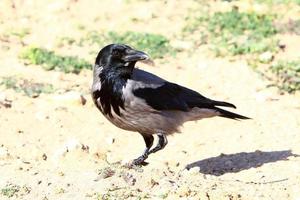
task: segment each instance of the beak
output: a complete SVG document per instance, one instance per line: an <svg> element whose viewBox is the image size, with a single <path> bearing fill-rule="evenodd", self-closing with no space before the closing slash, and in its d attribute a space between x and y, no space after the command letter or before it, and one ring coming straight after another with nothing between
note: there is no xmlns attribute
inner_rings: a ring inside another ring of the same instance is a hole
<svg viewBox="0 0 300 200"><path fill-rule="evenodd" d="M141 51L133 50L135 49L131 49L129 50L128 50L126 54L123 58L124 61L127 62L131 62L144 60L148 60L149 58L149 56L145 53Z"/></svg>

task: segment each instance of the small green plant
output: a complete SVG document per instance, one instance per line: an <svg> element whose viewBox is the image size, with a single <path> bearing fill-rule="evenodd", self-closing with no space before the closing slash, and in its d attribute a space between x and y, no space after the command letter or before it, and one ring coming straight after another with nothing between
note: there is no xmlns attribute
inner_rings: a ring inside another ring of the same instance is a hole
<svg viewBox="0 0 300 200"><path fill-rule="evenodd" d="M300 59L292 61L280 61L274 64L270 67L271 72L275 73L276 77L274 81L276 86L280 89L287 92L292 93L296 91L300 91Z"/></svg>
<svg viewBox="0 0 300 200"><path fill-rule="evenodd" d="M5 187L6 188L1 189L1 194L8 197L9 198L13 197L17 193L20 191L20 186L12 184L10 184Z"/></svg>
<svg viewBox="0 0 300 200"><path fill-rule="evenodd" d="M59 39L58 44L60 46L66 45L64 44L70 45L74 44L76 41L74 38L68 37L63 37Z"/></svg>
<svg viewBox="0 0 300 200"><path fill-rule="evenodd" d="M54 51L50 51L46 49L34 47L29 47L31 48L27 48L21 53L20 57L25 60L32 64L38 65L42 65L44 69L49 70L55 70L55 69L68 73L72 72L73 73L79 73L83 68L91 69L92 65L86 61L77 57L73 56L63 56L57 55Z"/></svg>
<svg viewBox="0 0 300 200"><path fill-rule="evenodd" d="M127 44L135 48L145 51L150 54L152 58L161 58L167 54L171 55L175 55L175 50L170 46L170 42L167 38L163 36L158 34L146 33L142 33L129 31L121 33L111 31L106 33L99 33L95 31L92 31L87 34L85 38L82 39L80 43L84 42L88 42L90 44L95 44L102 46L112 43L120 43Z"/></svg>
<svg viewBox="0 0 300 200"><path fill-rule="evenodd" d="M13 77L5 77L1 78L3 79L0 83L0 85L4 85L7 89L15 89L17 84L17 79Z"/></svg>
<svg viewBox="0 0 300 200"><path fill-rule="evenodd" d="M26 79L21 79L17 80L16 78L12 77L4 77L0 83L0 85L4 85L4 87L8 89L12 89L16 91L17 92L21 92L30 97L37 97L42 93L53 93L55 90L53 86L54 85L49 84L39 83L33 83L30 81Z"/></svg>
<svg viewBox="0 0 300 200"><path fill-rule="evenodd" d="M200 30L201 33L199 37L202 41L204 37L210 45L211 43L213 49L217 56L232 55L251 54L261 53L267 51L271 51L273 52L277 50L277 41L272 36L278 32L273 25L274 16L265 14L258 14L254 12L247 13L243 12L239 12L237 8L233 8L230 12L216 12L211 15L207 14L202 15L195 18L187 18L188 25L183 30L184 33L193 33Z"/></svg>
<svg viewBox="0 0 300 200"><path fill-rule="evenodd" d="M30 33L29 29L25 28L21 29L16 29L10 30L9 34L17 37L21 39L23 39L26 35L30 34Z"/></svg>
<svg viewBox="0 0 300 200"><path fill-rule="evenodd" d="M247 30L253 35L259 37L266 37L276 34L276 29L272 25L273 16L265 15L258 14L253 12L247 13L239 12L238 9L233 9L229 12L217 12L209 19L208 28L210 32L217 36L223 35L223 33L217 31L224 31L226 34L239 35L245 34Z"/></svg>
<svg viewBox="0 0 300 200"><path fill-rule="evenodd" d="M11 34L21 38L23 38L30 33L28 29L23 29L19 30L15 30L11 31Z"/></svg>
<svg viewBox="0 0 300 200"><path fill-rule="evenodd" d="M168 193L162 193L157 196L158 197L161 199L166 199L168 197Z"/></svg>
<svg viewBox="0 0 300 200"><path fill-rule="evenodd" d="M82 24L78 24L77 27L77 29L81 31L86 29L86 27Z"/></svg>
<svg viewBox="0 0 300 200"><path fill-rule="evenodd" d="M66 193L66 190L63 188L57 188L56 193L57 194L61 194Z"/></svg>
<svg viewBox="0 0 300 200"><path fill-rule="evenodd" d="M116 197L108 192L109 193L103 194L98 194L97 196L97 200L109 200L117 198Z"/></svg>

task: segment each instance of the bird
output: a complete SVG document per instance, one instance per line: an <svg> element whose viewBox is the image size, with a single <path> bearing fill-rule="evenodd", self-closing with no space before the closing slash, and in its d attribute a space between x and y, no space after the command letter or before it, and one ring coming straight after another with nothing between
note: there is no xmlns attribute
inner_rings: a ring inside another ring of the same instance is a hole
<svg viewBox="0 0 300 200"><path fill-rule="evenodd" d="M146 147L141 156L131 161L131 165L142 165L149 164L145 161L151 153L152 154L163 149L168 143L167 136L180 131L180 127L187 121L193 121L218 116L231 119L239 120L250 119L250 118L225 110L219 107L225 107L236 108L236 106L228 102L212 100L189 88L168 81L156 75L138 68L135 66L138 61L147 61L151 60L149 55L142 51L137 50L125 44L109 44L101 49L96 57L93 69L93 80L91 90L93 102L100 111L111 123L120 128L129 131L137 132L143 137ZM152 148L154 139L153 135L158 136L158 143Z"/></svg>

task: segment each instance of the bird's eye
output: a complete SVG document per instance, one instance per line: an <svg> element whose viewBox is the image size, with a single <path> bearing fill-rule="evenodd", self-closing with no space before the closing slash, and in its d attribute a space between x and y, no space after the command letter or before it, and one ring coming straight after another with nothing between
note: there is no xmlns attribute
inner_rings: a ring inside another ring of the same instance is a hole
<svg viewBox="0 0 300 200"><path fill-rule="evenodd" d="M112 55L115 57L121 57L121 53L120 50L119 50L116 49L112 51Z"/></svg>

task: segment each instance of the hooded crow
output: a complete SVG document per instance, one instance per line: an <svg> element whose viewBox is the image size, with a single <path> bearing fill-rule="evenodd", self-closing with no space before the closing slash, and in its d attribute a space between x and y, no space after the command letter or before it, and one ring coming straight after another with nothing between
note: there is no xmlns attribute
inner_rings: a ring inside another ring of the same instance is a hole
<svg viewBox="0 0 300 200"><path fill-rule="evenodd" d="M233 104L221 101L212 100L203 96L197 92L174 83L165 80L151 73L135 68L136 61L142 61L149 60L149 56L145 53L134 49L129 46L121 44L110 44L101 49L97 56L93 71L92 96L94 102L97 107L107 119L117 127L130 131L138 132L145 140L146 148L141 156L133 160L132 164L137 165L144 164L149 154L154 153L164 148L167 144L167 136L179 131L179 127L184 123L188 121L192 121L210 117L218 116L233 119L248 119L250 118L221 109L220 107L227 107L236 108ZM152 148L155 133L158 137L158 142L156 146Z"/></svg>

